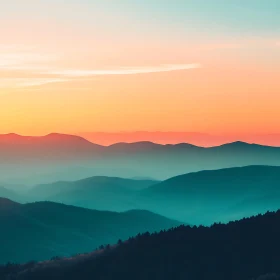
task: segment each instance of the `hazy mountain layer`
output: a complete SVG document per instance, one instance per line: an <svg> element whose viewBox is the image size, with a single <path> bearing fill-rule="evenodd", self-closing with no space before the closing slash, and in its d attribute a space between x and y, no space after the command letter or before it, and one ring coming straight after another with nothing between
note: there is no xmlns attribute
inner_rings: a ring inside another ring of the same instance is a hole
<svg viewBox="0 0 280 280"><path fill-rule="evenodd" d="M179 225L180 223L152 213L147 211L143 211L137 210L120 213L105 211L97 211L54 203L48 202L42 202L27 204L19 204L9 200L0 198L0 222L1 226L0 237L1 241L0 259L0 263L5 263L9 261L18 262L26 262L30 260L40 260L50 258L53 256L69 256L77 253L88 252L103 244L117 243L118 239L126 239L141 232L149 231L153 232Z"/></svg>
<svg viewBox="0 0 280 280"><path fill-rule="evenodd" d="M117 211L124 211L134 209L140 209L142 208L141 204L137 203L135 196L137 192L157 183L159 181L149 180L141 180L127 179L112 177L104 177L98 176L72 182L59 182L51 184L40 185L33 188L25 195L30 200L46 200L64 203L93 209Z"/></svg>
<svg viewBox="0 0 280 280"><path fill-rule="evenodd" d="M134 209L144 209L152 211L170 218L195 224L210 224L216 221L227 221L240 218L269 210L277 210L280 206L280 167L266 166L248 166L244 167L195 172L174 177L162 182L158 182L146 180L141 181L106 177L94 177L74 182L61 182L37 186L29 192L29 200L47 200L100 210L123 211Z"/></svg>
<svg viewBox="0 0 280 280"><path fill-rule="evenodd" d="M16 193L16 192L1 186L0 187L0 197L1 197L17 201L18 202L22 201L25 199L20 195Z"/></svg>
<svg viewBox="0 0 280 280"><path fill-rule="evenodd" d="M240 166L253 165L275 165L280 166L280 148L236 142L216 147L208 148L199 147L188 144L162 145L156 144L150 142L126 143L115 144L107 147L94 144L78 136L52 134L42 137L25 137L13 134L0 135L0 174L1 182L7 182L7 184L38 184L64 180L78 180L86 177L97 176L111 176L128 178L135 177L150 177L161 180L185 173L209 169L217 169Z"/></svg>
<svg viewBox="0 0 280 280"><path fill-rule="evenodd" d="M155 185L141 192L142 200L146 202L146 208L170 217L188 221L193 224L210 224L216 221L221 221L226 222L234 219L238 219L270 210L276 210L280 208L280 167L266 166L248 166L246 167L204 171L177 176Z"/></svg>

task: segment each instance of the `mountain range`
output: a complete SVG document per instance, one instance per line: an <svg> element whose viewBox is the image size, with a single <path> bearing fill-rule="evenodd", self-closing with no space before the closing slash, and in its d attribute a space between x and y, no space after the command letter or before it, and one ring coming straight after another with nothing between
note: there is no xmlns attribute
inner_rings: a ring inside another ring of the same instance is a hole
<svg viewBox="0 0 280 280"><path fill-rule="evenodd" d="M14 134L0 135L0 238L1 242L0 263L17 262L26 264L0 266L0 279L9 280L58 279L109 279L216 279L248 280L253 279L268 279L279 276L279 260L277 253L279 249L279 212L259 215L268 211L277 211L280 207L280 148L237 142L209 148L200 147L185 143L172 145L161 145L150 142L122 143L105 146L94 144L78 136L53 134L41 137L25 137ZM243 218L259 214L251 219ZM238 222L229 222L238 219L243 219ZM182 224L195 225L186 227Z"/></svg>
<svg viewBox="0 0 280 280"><path fill-rule="evenodd" d="M179 132L169 131L165 132L161 131L136 131L134 132L82 132L77 134L83 137L88 140L101 145L111 145L118 142L126 142L130 143L142 141L151 141L160 144L167 144L165 143L173 144L185 142L195 145L207 147L221 145L225 143L232 142L237 140L241 140L246 142L250 142L254 141L258 144L276 146L280 146L280 133L268 134L255 134L223 135L219 135L206 133L192 132Z"/></svg>
<svg viewBox="0 0 280 280"><path fill-rule="evenodd" d="M28 191L25 195L25 199L33 201L40 200L46 200L64 203L72 205L101 210L124 211L135 209L141 209L141 204L137 203L135 196L139 191L158 183L158 181L149 179L145 180L128 179L113 177L96 176L77 181L67 182L67 181L41 185L36 186Z"/></svg>
<svg viewBox="0 0 280 280"><path fill-rule="evenodd" d="M197 225L201 224L208 225L216 221L228 221L264 212L270 210L278 210L280 203L280 166L247 166L213 170L208 170L184 174L164 181L127 179L112 177L95 176L76 181L67 181L41 185L37 185L21 195L6 189L6 198L16 198L18 202L50 201L78 206L96 210L125 211L136 209L145 209L173 219Z"/></svg>
<svg viewBox="0 0 280 280"><path fill-rule="evenodd" d="M21 136L14 134L0 135L0 177L2 182L9 184L15 184L32 185L49 183L57 181L76 180L92 176L110 176L127 178L136 177L151 177L161 181L181 174L209 169L217 169L250 165L280 165L280 148L237 142L209 148L200 147L185 143L172 145L161 145L150 142L122 143L106 146L97 145L77 136L57 134L54 133L43 137L35 137Z"/></svg>

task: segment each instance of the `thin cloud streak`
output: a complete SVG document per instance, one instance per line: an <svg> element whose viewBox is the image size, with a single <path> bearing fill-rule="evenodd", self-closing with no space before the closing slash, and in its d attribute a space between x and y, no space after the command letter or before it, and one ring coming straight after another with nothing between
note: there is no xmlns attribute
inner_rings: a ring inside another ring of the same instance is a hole
<svg viewBox="0 0 280 280"><path fill-rule="evenodd" d="M41 86L52 83L69 82L81 78L105 75L126 75L141 74L156 73L167 72L200 68L203 67L199 64L171 64L167 65L162 65L154 67L124 67L113 69L88 70L68 69L56 70L49 68L45 68L42 66L34 66L28 65L24 66L16 65L9 65L8 69L9 71L18 70L28 70L31 77L27 78L19 77L4 78L0 78L0 88L25 88L32 87ZM38 78L32 77L32 74L41 75L42 77ZM51 77L44 77L44 75L47 76L53 76ZM0 69L1 71L1 64Z"/></svg>
<svg viewBox="0 0 280 280"><path fill-rule="evenodd" d="M38 48L36 47L38 46L32 45L28 45L12 44L0 44L0 52L15 51L22 51L20 52L25 51L32 51Z"/></svg>
<svg viewBox="0 0 280 280"><path fill-rule="evenodd" d="M13 88L28 87L39 86L52 83L66 82L70 80L69 79L57 78L7 78L5 79L0 79L0 84L1 82L0 88Z"/></svg>
<svg viewBox="0 0 280 280"><path fill-rule="evenodd" d="M20 86L26 87L39 86L52 83L67 82L69 81L69 79L55 78L47 78L45 79L32 79L22 82Z"/></svg>
<svg viewBox="0 0 280 280"><path fill-rule="evenodd" d="M55 63L58 58L56 55L48 53L38 52L37 46L33 46L27 45L28 46L20 45L6 45L0 44L0 70L9 71L21 70L26 71L46 71L54 67L50 68L50 64Z"/></svg>
<svg viewBox="0 0 280 280"><path fill-rule="evenodd" d="M55 61L55 57L53 56L43 54L35 53L0 53L0 68L3 69L8 70L20 68L22 69L26 68L27 69L31 67L35 69L38 67L40 68L40 64L39 66L38 63L48 63L51 61Z"/></svg>
<svg viewBox="0 0 280 280"><path fill-rule="evenodd" d="M0 71L4 71L5 75L9 75L11 78L0 77L0 88L24 88L42 86L46 84L62 82L68 82L87 77L91 79L93 76L116 75L127 75L140 74L157 73L202 68L201 64L196 63L188 64L170 64L151 66L145 66L125 67L119 66L114 68L92 69L87 70L76 67L72 69L70 68L60 68L57 64L59 57L53 54L42 52L34 45L19 45L15 44L7 45L0 44ZM25 77L27 74L28 78Z"/></svg>
<svg viewBox="0 0 280 280"><path fill-rule="evenodd" d="M182 70L186 70L200 68L202 67L201 64L195 63L191 64L174 64L162 65L154 67L134 67L136 68L123 67L115 69L93 70L86 70L72 69L58 70L45 72L45 74L49 74L61 76L74 77L96 76L97 75L127 75L140 74L155 73L175 71Z"/></svg>

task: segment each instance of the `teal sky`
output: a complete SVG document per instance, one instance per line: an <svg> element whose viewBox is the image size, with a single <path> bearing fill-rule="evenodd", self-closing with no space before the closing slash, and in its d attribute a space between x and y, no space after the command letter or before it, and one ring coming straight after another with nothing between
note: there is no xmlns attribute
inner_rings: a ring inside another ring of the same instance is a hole
<svg viewBox="0 0 280 280"><path fill-rule="evenodd" d="M280 1L276 0L174 0L96 0L69 0L65 1L59 0L29 0L25 1L19 0L12 0L3 2L0 10L1 18L5 17L10 19L27 18L45 19L72 22L77 24L77 20L86 25L96 24L96 19L100 20L100 23L110 25L113 21L115 26L122 27L124 31L132 26L143 32L153 31L156 26L157 31L167 32L170 31L172 26L176 25L178 27L177 32L212 33L215 35L222 34L236 36L245 34L255 36L266 35L279 35L280 27L280 19L279 15L280 7Z"/></svg>

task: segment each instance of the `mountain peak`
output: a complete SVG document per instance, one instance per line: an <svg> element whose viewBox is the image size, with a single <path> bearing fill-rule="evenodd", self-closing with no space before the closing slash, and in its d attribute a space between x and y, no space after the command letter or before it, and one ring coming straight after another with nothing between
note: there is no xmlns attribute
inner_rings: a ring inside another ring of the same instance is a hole
<svg viewBox="0 0 280 280"><path fill-rule="evenodd" d="M219 146L215 146L218 147L246 147L244 148L249 147L271 147L269 146L263 146L258 144L245 142L243 141L233 141L235 142L226 143Z"/></svg>
<svg viewBox="0 0 280 280"><path fill-rule="evenodd" d="M161 144L157 144L153 142L149 141L140 141L136 142L129 143L125 142L121 142L110 145L111 147L114 146L128 145L131 146L162 146Z"/></svg>
<svg viewBox="0 0 280 280"><path fill-rule="evenodd" d="M52 133L48 134L42 137L43 138L58 140L71 139L76 139L83 140L88 142L87 140L79 136L75 135L64 134L58 133Z"/></svg>
<svg viewBox="0 0 280 280"><path fill-rule="evenodd" d="M250 145L253 143L250 143L242 141L235 141L230 144L241 145Z"/></svg>
<svg viewBox="0 0 280 280"><path fill-rule="evenodd" d="M3 134L6 135L8 137L23 137L21 135L14 133L9 133L7 134Z"/></svg>
<svg viewBox="0 0 280 280"><path fill-rule="evenodd" d="M149 141L142 141L138 142L134 142L130 143L122 142L111 145L107 148L117 151L125 151L127 152L132 151L136 152L149 150L152 149L159 147L161 147L164 145L154 143Z"/></svg>
<svg viewBox="0 0 280 280"><path fill-rule="evenodd" d="M226 143L220 146L232 145L239 146L251 145L251 143L249 143L242 141L236 141L232 142Z"/></svg>
<svg viewBox="0 0 280 280"><path fill-rule="evenodd" d="M90 146L100 146L98 145L93 143L80 136L56 133L52 133L42 136L24 136L14 133L11 133L7 134L0 134L0 141L1 143L12 144L19 144L17 145L26 144L30 144L30 145L34 144L45 143L59 143L80 144Z"/></svg>
<svg viewBox="0 0 280 280"><path fill-rule="evenodd" d="M20 134L12 133L7 133L9 134L4 134L0 135L0 139L4 140L5 141L15 141L24 137L25 136L18 135Z"/></svg>
<svg viewBox="0 0 280 280"><path fill-rule="evenodd" d="M11 200L6 198L0 197L0 210L3 209L8 209L16 207L20 205L20 204Z"/></svg>

